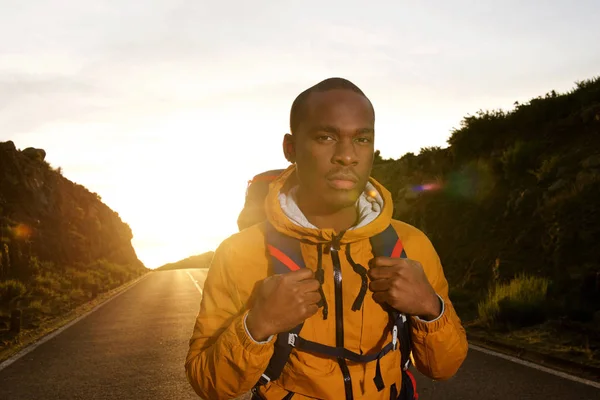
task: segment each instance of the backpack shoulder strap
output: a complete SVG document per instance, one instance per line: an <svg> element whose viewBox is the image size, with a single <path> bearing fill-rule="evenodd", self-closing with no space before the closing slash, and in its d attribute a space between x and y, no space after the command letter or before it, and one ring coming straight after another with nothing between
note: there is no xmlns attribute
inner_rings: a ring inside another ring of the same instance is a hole
<svg viewBox="0 0 600 400"><path fill-rule="evenodd" d="M306 267L301 252L300 241L283 234L275 229L269 222L266 222L265 233L265 237L267 250L271 263L273 274L283 274L291 271L295 271ZM278 379L288 359L293 347L288 341L291 334L298 335L303 327L302 323L290 331L286 333L279 334L274 345L274 352L265 371L262 375L255 387L256 388L269 382L269 381Z"/></svg>
<svg viewBox="0 0 600 400"><path fill-rule="evenodd" d="M384 231L370 238L372 249L374 256L381 256L395 258L405 258L407 257L401 241L396 231L390 223Z"/></svg>
<svg viewBox="0 0 600 400"><path fill-rule="evenodd" d="M381 256L395 258L408 258L403 245L396 231L390 223L384 231L370 238L373 255L376 257ZM409 319L407 315L399 313L395 310L389 310L390 318L393 324L393 329L397 329L397 333L400 343L403 370L409 369L410 364L411 341L410 334Z"/></svg>
<svg viewBox="0 0 600 400"><path fill-rule="evenodd" d="M305 264L301 252L300 241L284 234L278 231L268 222L266 222L265 235L267 250L271 261L272 269L274 274L280 274L305 268Z"/></svg>

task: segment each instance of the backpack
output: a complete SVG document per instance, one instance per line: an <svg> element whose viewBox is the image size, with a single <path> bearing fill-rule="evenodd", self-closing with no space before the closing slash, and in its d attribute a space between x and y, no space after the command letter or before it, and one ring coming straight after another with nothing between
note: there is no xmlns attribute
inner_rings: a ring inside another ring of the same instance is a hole
<svg viewBox="0 0 600 400"><path fill-rule="evenodd" d="M269 170L254 176L248 183L245 196L244 206L237 219L237 224L240 231L253 225L262 222L266 217L264 209L264 202L268 192L270 183L286 170L283 169L279 169L275 170Z"/></svg>
<svg viewBox="0 0 600 400"><path fill-rule="evenodd" d="M274 352L265 371L252 390L253 395L252 399L260 399L257 388L278 379L293 349L308 351L336 358L345 378L345 400L353 400L353 395L346 360L357 362L377 362L374 380L379 392L385 388L380 369L380 359L391 351L401 350L402 387L398 390L395 383L391 387L390 400L417 400L416 381L409 369L411 365L410 354L411 350L410 329L410 318L389 307L387 311L390 319L389 328L392 332L392 341L383 347L379 352L361 355L343 348L343 335L336 335L336 348L303 339L300 335L303 324L297 326L288 332L278 334L274 347ZM266 224L265 237L273 274L280 274L306 267L301 252L299 241L278 231L267 220ZM370 238L373 255L396 258L406 258L406 253L395 229L390 225L383 232ZM284 170L273 170L257 175L249 183L249 189L247 193L245 208L248 204L248 194L252 185L260 181L260 191L265 197L268 192L268 184ZM355 311L360 309L368 287L367 269L355 263L348 257L354 271L361 275L363 282L356 300L352 308ZM331 254L334 264L339 266L339 247L340 235L329 244L329 248L324 250ZM315 277L322 284L324 280L324 270L318 266ZM321 289L322 300L319 306L323 308L323 317L327 319L327 306ZM340 322L336 321L336 333L340 331L339 323L343 333L343 318ZM257 201L264 206L264 198L254 196L252 200ZM318 246L320 260L323 254L322 244ZM294 393L290 392L283 399L291 399ZM265 191L264 186L263 182L267 182Z"/></svg>

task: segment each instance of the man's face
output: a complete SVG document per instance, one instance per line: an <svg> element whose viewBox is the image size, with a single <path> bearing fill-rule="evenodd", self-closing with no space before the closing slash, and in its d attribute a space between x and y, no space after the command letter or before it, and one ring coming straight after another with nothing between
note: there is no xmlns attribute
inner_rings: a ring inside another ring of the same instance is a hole
<svg viewBox="0 0 600 400"><path fill-rule="evenodd" d="M306 198L310 198L317 204L322 205L325 210L334 211L347 207L353 206L365 187L370 175L374 156L374 116L371 104L365 97L350 90L341 89L313 93L308 97L304 117L293 136L296 167L301 190Z"/></svg>

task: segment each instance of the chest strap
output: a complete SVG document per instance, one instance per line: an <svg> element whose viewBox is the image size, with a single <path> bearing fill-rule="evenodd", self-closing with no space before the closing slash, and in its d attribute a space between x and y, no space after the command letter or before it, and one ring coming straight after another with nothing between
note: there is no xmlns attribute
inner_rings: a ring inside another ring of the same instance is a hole
<svg viewBox="0 0 600 400"><path fill-rule="evenodd" d="M379 392L385 388L380 368L380 359L391 351L395 350L400 346L401 356L401 371L407 371L410 366L410 353L411 349L409 319L404 315L392 309L388 309L391 321L392 341L383 347L379 352L362 355L342 347L333 347L304 339L299 334L304 324L297 325L292 331L278 334L275 344L274 353L266 369L253 389L255 393L257 388L279 378L292 350L303 351L324 355L338 359L343 359L359 363L365 363L377 360L376 371L374 381ZM271 260L272 273L280 274L306 267L301 251L300 241L283 234L276 230L272 225L267 222L265 234L267 247ZM386 230L370 238L373 255L397 258L406 258L406 253L400 240L394 228L390 225ZM361 287L362 297L367 290ZM350 264L356 264L352 260ZM356 271L356 266L352 266Z"/></svg>

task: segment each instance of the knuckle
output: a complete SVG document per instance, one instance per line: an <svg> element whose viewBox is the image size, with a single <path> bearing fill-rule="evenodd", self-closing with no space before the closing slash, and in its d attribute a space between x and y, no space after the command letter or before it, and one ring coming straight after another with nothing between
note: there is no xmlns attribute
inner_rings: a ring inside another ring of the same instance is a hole
<svg viewBox="0 0 600 400"><path fill-rule="evenodd" d="M305 318L307 314L307 306L303 304L300 308L299 306L299 313L301 317L301 318Z"/></svg>

